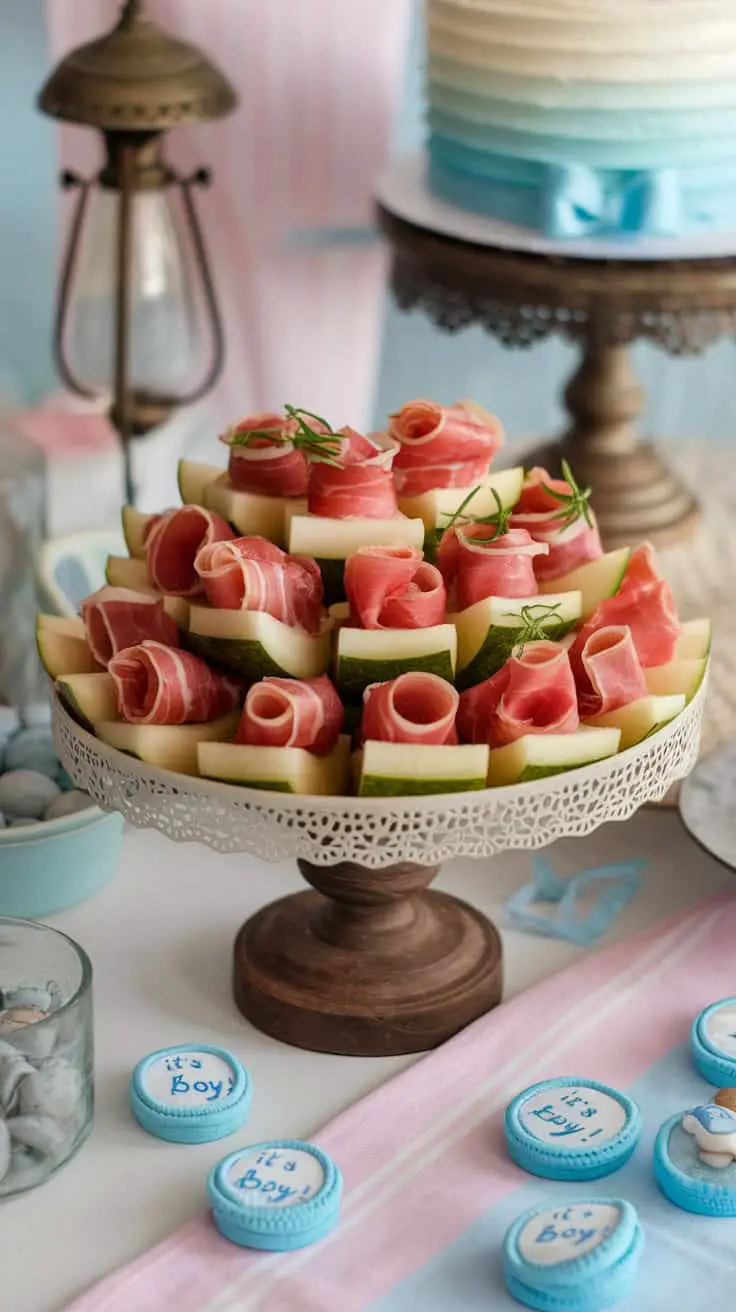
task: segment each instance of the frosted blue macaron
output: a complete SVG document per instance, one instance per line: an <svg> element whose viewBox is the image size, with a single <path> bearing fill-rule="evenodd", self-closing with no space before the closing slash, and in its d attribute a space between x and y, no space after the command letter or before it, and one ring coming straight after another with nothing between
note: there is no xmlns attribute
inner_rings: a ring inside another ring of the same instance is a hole
<svg viewBox="0 0 736 1312"><path fill-rule="evenodd" d="M700 1215L726 1217L736 1216L736 1114L723 1107L709 1104L672 1116L661 1127L656 1138L654 1152L654 1174L660 1188L669 1201L683 1210ZM722 1163L714 1166L719 1157Z"/></svg>
<svg viewBox="0 0 736 1312"><path fill-rule="evenodd" d="M294 1140L274 1140L245 1147L227 1156L212 1169L207 1184L208 1197L217 1229L227 1240L244 1247L273 1251L287 1251L302 1248L323 1238L337 1224L342 1193L342 1176L336 1164L314 1144Z"/></svg>
<svg viewBox="0 0 736 1312"><path fill-rule="evenodd" d="M696 1069L707 1082L718 1087L736 1085L736 998L730 997L712 1004L703 1010L693 1023L691 1030L691 1052Z"/></svg>
<svg viewBox="0 0 736 1312"><path fill-rule="evenodd" d="M507 1232L503 1247L503 1275L507 1290L517 1301L540 1312L601 1312L617 1303L629 1294L636 1280L644 1239L635 1208L623 1199L597 1199L562 1201L530 1209L519 1217Z"/></svg>
<svg viewBox="0 0 736 1312"><path fill-rule="evenodd" d="M158 1050L140 1061L133 1072L130 1089L130 1104L134 1116L142 1128L152 1135L172 1142L194 1144L215 1140L237 1132L245 1122L251 1104L252 1086L249 1073L234 1055L219 1047L202 1044L186 1044Z"/></svg>
<svg viewBox="0 0 736 1312"><path fill-rule="evenodd" d="M596 1179L611 1173L625 1164L636 1149L641 1133L641 1120L637 1106L624 1094L604 1084L572 1077L562 1077L534 1084L518 1095L505 1110L504 1127L507 1149L513 1162L532 1174L550 1179L571 1181Z"/></svg>

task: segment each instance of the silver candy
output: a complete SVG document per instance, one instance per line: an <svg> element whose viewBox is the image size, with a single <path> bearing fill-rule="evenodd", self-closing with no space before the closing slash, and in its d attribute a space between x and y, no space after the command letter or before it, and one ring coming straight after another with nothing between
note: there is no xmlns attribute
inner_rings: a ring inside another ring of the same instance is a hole
<svg viewBox="0 0 736 1312"><path fill-rule="evenodd" d="M72 790L57 797L46 810L44 814L44 820L52 820L84 810L88 809L94 805L93 799L86 793L80 790Z"/></svg>
<svg viewBox="0 0 736 1312"><path fill-rule="evenodd" d="M18 1092L18 1105L22 1115L43 1114L65 1125L77 1126L80 1119L80 1109L84 1093L84 1083L80 1071L62 1058L53 1057L22 1080Z"/></svg>
<svg viewBox="0 0 736 1312"><path fill-rule="evenodd" d="M70 1142L70 1135L67 1129L59 1125L47 1115L20 1115L12 1117L6 1122L12 1141L46 1157L57 1159L64 1155Z"/></svg>

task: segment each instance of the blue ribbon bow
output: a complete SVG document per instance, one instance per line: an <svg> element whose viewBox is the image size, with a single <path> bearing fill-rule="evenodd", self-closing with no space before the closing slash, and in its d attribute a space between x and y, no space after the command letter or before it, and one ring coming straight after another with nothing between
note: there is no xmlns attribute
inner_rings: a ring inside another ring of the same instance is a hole
<svg viewBox="0 0 736 1312"><path fill-rule="evenodd" d="M552 238L564 238L621 234L663 236L677 236L683 229L683 211L680 175L673 169L633 171L617 181L605 181L601 173L584 165L550 165L546 171L546 183L542 196L544 232Z"/></svg>
<svg viewBox="0 0 736 1312"><path fill-rule="evenodd" d="M504 904L509 921L517 927L551 937L566 940L581 946L590 946L603 935L640 886L645 862L639 859L603 865L584 870L568 880L559 878L545 857L532 857L533 882L517 890ZM529 910L532 905L545 903L556 907L555 913L548 917ZM581 912L580 900L592 890L597 894L588 912Z"/></svg>

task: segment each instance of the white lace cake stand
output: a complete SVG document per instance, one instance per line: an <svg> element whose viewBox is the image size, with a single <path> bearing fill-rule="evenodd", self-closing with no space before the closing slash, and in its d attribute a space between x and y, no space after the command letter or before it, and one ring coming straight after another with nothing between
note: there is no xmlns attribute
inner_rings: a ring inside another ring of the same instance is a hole
<svg viewBox="0 0 736 1312"><path fill-rule="evenodd" d="M559 838L587 834L605 822L628 819L642 804L661 799L670 787L688 773L696 761L706 685L676 720L637 746L603 762L530 783L475 792L385 799L293 796L223 784L160 770L105 745L76 723L57 699L54 706L54 735L59 758L77 785L91 794L103 809L120 811L133 825L158 829L176 841L199 841L222 853L245 852L273 861L294 857L311 889L267 905L241 927L235 944L234 993L239 1010L262 1031L301 1048L355 1055L389 1055L433 1048L502 999L501 942L495 926L465 901L428 889L443 860L459 856L487 858L510 849L538 849Z"/></svg>

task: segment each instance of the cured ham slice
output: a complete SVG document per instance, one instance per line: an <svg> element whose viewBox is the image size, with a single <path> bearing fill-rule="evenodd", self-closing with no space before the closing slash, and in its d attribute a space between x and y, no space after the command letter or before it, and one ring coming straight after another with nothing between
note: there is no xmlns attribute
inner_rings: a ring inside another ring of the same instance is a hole
<svg viewBox="0 0 736 1312"><path fill-rule="evenodd" d="M677 639L682 631L670 588L657 569L653 547L644 543L631 554L619 592L601 601L580 631L570 649L570 656L576 679L584 683L585 675L582 656L587 641L594 632L609 626L628 626L639 661L644 669L667 663L673 658Z"/></svg>
<svg viewBox="0 0 736 1312"><path fill-rule="evenodd" d="M236 535L230 525L218 514L195 505L188 505L160 515L150 525L146 525L145 547L148 572L159 592L190 597L201 591L201 583L194 566L195 559L201 548L216 542L233 539Z"/></svg>
<svg viewBox="0 0 736 1312"><path fill-rule="evenodd" d="M115 683L121 714L125 721L135 724L175 725L210 722L235 709L242 697L242 688L238 682L214 671L199 657L186 651L172 649L159 642L148 640L117 653L109 663L108 670Z"/></svg>
<svg viewBox="0 0 736 1312"><path fill-rule="evenodd" d="M351 621L364 629L415 629L441 624L445 619L446 591L442 575L436 567L424 561L419 550L404 546L388 547L362 547L346 560L344 575L345 590L350 604Z"/></svg>
<svg viewBox="0 0 736 1312"><path fill-rule="evenodd" d="M81 611L89 647L98 663L106 667L112 658L120 651L149 639L170 647L179 647L179 631L175 622L166 612L160 599L119 587L104 586L82 602Z"/></svg>
<svg viewBox="0 0 736 1312"><path fill-rule="evenodd" d="M440 745L458 743L455 721L460 697L452 685L436 675L423 672L407 672L388 682L371 685L365 690L361 734L362 738L390 742Z"/></svg>
<svg viewBox="0 0 736 1312"><path fill-rule="evenodd" d="M493 525L471 524L449 529L443 534L438 553L438 564L448 589L454 582L457 608L463 609L490 596L514 598L536 595L538 591L535 570L535 561L550 550L545 544L534 542L526 530L514 527L495 539Z"/></svg>
<svg viewBox="0 0 736 1312"><path fill-rule="evenodd" d="M230 541L213 543L202 548L196 557L195 568L202 583L208 602L216 608L265 612L286 624L313 634L321 631L325 613L322 603L323 587L320 571L315 561L307 557L289 555L263 537L245 537Z"/></svg>
<svg viewBox="0 0 736 1312"><path fill-rule="evenodd" d="M533 539L548 546L548 555L536 559L534 567L537 579L547 581L560 577L604 554L594 513L590 510L591 525L581 513L572 523L564 524L565 505L555 498L548 489L569 496L572 492L572 485L563 479L553 479L544 468L535 467L526 474L521 494L511 519L512 528L526 529Z"/></svg>
<svg viewBox="0 0 736 1312"><path fill-rule="evenodd" d="M648 690L644 673L628 625L609 625L591 633L580 652L582 676L578 678L578 695L580 715L584 719L616 710L646 695Z"/></svg>
<svg viewBox="0 0 736 1312"><path fill-rule="evenodd" d="M343 427L337 435L342 438L340 450L334 454L334 463L315 459L309 463L307 496L309 513L338 519L354 517L383 518L396 516L398 511L392 475L392 463L398 447L394 442L384 448L348 427Z"/></svg>
<svg viewBox="0 0 736 1312"><path fill-rule="evenodd" d="M327 754L335 746L343 724L345 708L327 674L311 680L269 677L252 686L247 695L235 740L239 744L303 748L319 755Z"/></svg>
<svg viewBox="0 0 736 1312"><path fill-rule="evenodd" d="M567 652L561 644L541 640L529 643L512 654L501 669L487 680L461 694L457 722L461 740L470 743L488 743L499 748L527 734L575 732L579 726L577 691Z"/></svg>
<svg viewBox="0 0 736 1312"><path fill-rule="evenodd" d="M297 420L272 412L266 412L246 416L226 431L222 439L230 448L228 471L230 482L236 490L277 497L302 497L306 494L308 469L305 455L290 439L297 431ZM317 421L312 421L313 427L319 432Z"/></svg>
<svg viewBox="0 0 736 1312"><path fill-rule="evenodd" d="M397 495L412 498L435 488L468 487L481 481L487 473L492 460L503 441L503 430L497 418L461 403L446 407L424 400L407 402L398 412L390 416L388 434L401 445L393 464L394 479Z"/></svg>

